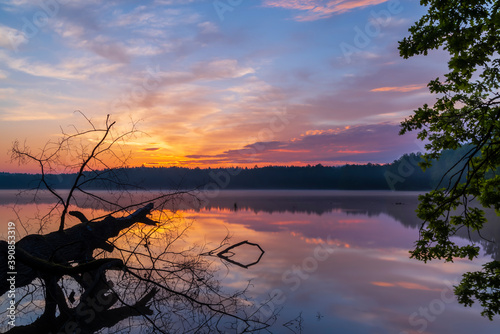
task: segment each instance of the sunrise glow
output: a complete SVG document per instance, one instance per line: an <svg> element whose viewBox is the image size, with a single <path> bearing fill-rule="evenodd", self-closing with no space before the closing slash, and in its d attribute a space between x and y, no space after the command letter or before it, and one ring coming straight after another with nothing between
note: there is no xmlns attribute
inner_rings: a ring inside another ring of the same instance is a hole
<svg viewBox="0 0 500 334"><path fill-rule="evenodd" d="M389 163L403 154L423 150L414 135L399 136L399 122L424 103L433 102L425 85L446 67L438 52L424 60L399 58L396 42L406 36L408 27L424 10L412 1L365 0L341 1L305 0L284 1L278 0L241 1L149 1L138 3L108 3L53 0L41 5L26 1L5 1L0 8L0 133L0 171L38 172L37 165L21 166L10 161L9 150L16 139L38 153L48 140L58 140L62 131L87 130L89 125L77 109L97 125L102 125L108 113L117 124L115 132L128 131L134 123L138 131L120 144L119 152L127 157L126 166L243 167L278 165L317 165L336 166L346 164Z"/></svg>

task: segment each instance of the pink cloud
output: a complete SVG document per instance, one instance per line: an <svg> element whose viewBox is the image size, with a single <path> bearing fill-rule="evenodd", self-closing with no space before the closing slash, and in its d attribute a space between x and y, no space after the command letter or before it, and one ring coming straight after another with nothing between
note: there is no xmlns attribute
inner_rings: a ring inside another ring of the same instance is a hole
<svg viewBox="0 0 500 334"><path fill-rule="evenodd" d="M435 291L440 291L443 289L433 288L429 288L429 287L422 284L411 282L380 282L374 281L376 282L371 282L372 285L383 287L400 287L406 289L414 290Z"/></svg>
<svg viewBox="0 0 500 334"><path fill-rule="evenodd" d="M297 21L313 21L328 18L336 14L340 14L355 9L375 5L386 2L388 0L337 0L333 1L325 0L264 0L263 5L267 7L271 7L305 11L304 14L297 15L293 18Z"/></svg>
<svg viewBox="0 0 500 334"><path fill-rule="evenodd" d="M323 130L311 130L300 136L286 141L257 142L247 145L240 149L228 150L218 154L198 154L188 155L184 158L204 164L216 165L230 163L237 165L270 165L297 165L312 164L341 165L347 163L389 163L418 146L412 144L415 140L414 135L398 136L399 124L379 123L379 124L363 125Z"/></svg>
<svg viewBox="0 0 500 334"><path fill-rule="evenodd" d="M414 85L408 85L396 87L381 87L370 90L372 92L390 92L388 91L395 92L408 92L421 89L427 86L424 84L416 84Z"/></svg>

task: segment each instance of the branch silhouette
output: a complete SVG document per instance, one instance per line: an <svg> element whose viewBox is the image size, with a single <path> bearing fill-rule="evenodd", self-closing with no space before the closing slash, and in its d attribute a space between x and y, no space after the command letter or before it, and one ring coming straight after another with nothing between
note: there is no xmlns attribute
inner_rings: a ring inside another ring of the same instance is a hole
<svg viewBox="0 0 500 334"><path fill-rule="evenodd" d="M274 313L262 320L249 307L250 303L245 294L248 288L230 292L225 289L217 278L216 271L195 246L187 247L178 245L188 228L175 219L165 207L182 196L195 196L186 191L136 195L127 189L142 189L128 181L120 179L120 175L107 159L124 164L126 158L118 156L113 150L113 146L136 132L135 123L130 131L120 134L113 132L115 123L107 115L103 127L99 127L86 117L91 129L70 134L63 133L63 138L57 142L47 143L38 155L33 154L27 146L21 148L18 142L13 145L12 158L22 163L30 160L38 163L41 170L40 179L35 188L35 199L44 189L54 197L56 203L40 220L41 226L46 221L59 223L57 230L49 233L29 234L15 243L16 269L15 286L18 311L17 318L33 309L37 316L33 322L8 328L6 333L94 333L108 327L112 333L124 330L139 332L153 329L157 333L219 332L232 331L255 332L269 327L276 317ZM69 190L64 194L48 181L48 175L61 167L65 169L77 170ZM7 275L8 243L0 240L0 296L11 290ZM258 263L264 252L259 245L245 241L220 251L219 257L231 263L238 264L231 259L230 252L244 243L258 247L262 252L258 260L250 264L240 266L247 268ZM96 206L105 210L105 214L98 217L91 217L78 206L81 200L95 202ZM111 192L106 193L89 190L95 184L106 185ZM66 154L72 155L71 164L65 165L63 160ZM67 227L71 217L79 221L73 226ZM131 317L140 317L141 321L130 321ZM21 301L29 306L20 307Z"/></svg>

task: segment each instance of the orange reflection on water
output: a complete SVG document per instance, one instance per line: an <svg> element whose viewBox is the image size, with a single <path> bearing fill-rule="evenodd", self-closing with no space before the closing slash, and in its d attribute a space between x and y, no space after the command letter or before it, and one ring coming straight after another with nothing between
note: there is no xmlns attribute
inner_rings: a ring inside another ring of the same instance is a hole
<svg viewBox="0 0 500 334"><path fill-rule="evenodd" d="M269 224L276 225L284 225L301 224L308 224L312 223L309 221L278 221L276 222L272 222Z"/></svg>
<svg viewBox="0 0 500 334"><path fill-rule="evenodd" d="M338 223L343 224L352 224L367 223L367 220L363 219L340 219L339 218Z"/></svg>

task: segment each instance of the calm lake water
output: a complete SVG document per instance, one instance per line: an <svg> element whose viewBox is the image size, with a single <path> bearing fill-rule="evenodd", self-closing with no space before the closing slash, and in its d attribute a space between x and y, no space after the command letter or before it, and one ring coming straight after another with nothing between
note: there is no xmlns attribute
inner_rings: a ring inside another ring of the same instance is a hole
<svg viewBox="0 0 500 334"><path fill-rule="evenodd" d="M271 295L275 296L273 303L260 311L264 315L273 310L280 310L278 319L269 331L273 333L300 333L297 321L301 321L302 333L410 333L438 333L443 334L498 333L500 322L498 317L492 322L481 316L479 307L467 308L457 303L452 292L452 285L457 283L464 272L480 270L483 263L499 258L497 247L483 248L482 257L474 261L458 260L453 263L433 262L425 264L409 258L408 252L417 238L420 222L415 214L418 201L416 192L304 191L225 191L208 200L202 208L192 209L178 202L179 219L193 223L187 234L187 243L205 244L206 249L216 248L228 232L231 236L231 244L245 240L259 244L266 251L260 263L247 269L231 265L228 269L220 263L222 283L229 288L243 287L250 279L252 286L249 294L256 310ZM19 219L12 211L13 192L0 192L0 212L5 222ZM33 213L33 203L17 204L19 218L25 220ZM499 218L491 215L497 226L489 226L485 234L500 241ZM238 250L241 261L250 261L259 255L251 248ZM4 238L5 227L0 236Z"/></svg>

